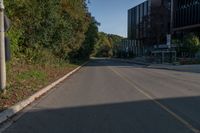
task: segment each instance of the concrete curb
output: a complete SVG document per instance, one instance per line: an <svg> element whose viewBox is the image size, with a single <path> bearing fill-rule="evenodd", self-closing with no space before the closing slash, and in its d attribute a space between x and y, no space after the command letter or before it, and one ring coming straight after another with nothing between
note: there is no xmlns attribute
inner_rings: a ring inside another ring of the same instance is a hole
<svg viewBox="0 0 200 133"><path fill-rule="evenodd" d="M181 68L170 68L162 66L152 66L154 65L149 63L145 63L134 61L132 61L124 59L112 59L115 60L122 61L123 62L133 64L143 65L148 68L152 69L156 69L169 70L183 72L189 72L196 73L200 73L200 72L198 69L197 71L193 70L189 69L191 70L187 69Z"/></svg>
<svg viewBox="0 0 200 133"><path fill-rule="evenodd" d="M148 66L151 64L145 63L144 63L133 61L126 61L124 62L135 64Z"/></svg>
<svg viewBox="0 0 200 133"><path fill-rule="evenodd" d="M113 57L113 60L116 60L121 61L126 63L135 64L149 66L150 64L149 63L145 63L133 61L128 60L124 59L114 59Z"/></svg>
<svg viewBox="0 0 200 133"><path fill-rule="evenodd" d="M184 72L196 73L200 73L200 71L196 70L186 69L182 68L180 69L176 68L172 68L160 67L148 66L148 68L155 69L169 70L173 71Z"/></svg>
<svg viewBox="0 0 200 133"><path fill-rule="evenodd" d="M0 124L6 121L13 116L33 102L38 98L42 96L44 94L49 91L54 87L67 78L79 70L89 62L89 61L85 63L73 70L61 78L47 86L34 94L28 98L12 106L0 113Z"/></svg>
<svg viewBox="0 0 200 133"><path fill-rule="evenodd" d="M152 69L159 69L164 70L177 71L183 72L183 70L173 69L162 67L157 67L151 66L147 66L147 68ZM187 72L187 71L186 70L186 72Z"/></svg>

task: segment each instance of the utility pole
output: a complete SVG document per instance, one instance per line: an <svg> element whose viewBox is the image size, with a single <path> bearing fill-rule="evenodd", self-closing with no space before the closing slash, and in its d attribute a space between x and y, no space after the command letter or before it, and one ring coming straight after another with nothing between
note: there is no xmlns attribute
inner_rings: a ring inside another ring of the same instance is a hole
<svg viewBox="0 0 200 133"><path fill-rule="evenodd" d="M5 89L6 85L6 70L5 55L5 36L4 21L4 5L3 0L0 0L0 88L1 90Z"/></svg>

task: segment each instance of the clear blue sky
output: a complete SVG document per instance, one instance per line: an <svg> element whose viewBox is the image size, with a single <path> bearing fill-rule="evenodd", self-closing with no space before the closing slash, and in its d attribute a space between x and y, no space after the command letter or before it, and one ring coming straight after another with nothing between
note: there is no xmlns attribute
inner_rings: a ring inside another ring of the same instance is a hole
<svg viewBox="0 0 200 133"><path fill-rule="evenodd" d="M101 25L99 28L99 30L107 33L115 34L127 37L127 15L128 9L129 9L145 1L146 0L90 0L89 9L89 10L96 19L97 21L101 23Z"/></svg>

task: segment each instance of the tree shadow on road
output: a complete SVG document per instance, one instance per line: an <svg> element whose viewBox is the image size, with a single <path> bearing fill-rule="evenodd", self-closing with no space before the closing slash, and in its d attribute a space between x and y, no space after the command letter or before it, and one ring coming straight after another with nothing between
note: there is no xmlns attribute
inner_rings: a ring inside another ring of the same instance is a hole
<svg viewBox="0 0 200 133"><path fill-rule="evenodd" d="M144 65L140 64L132 63L124 61L122 61L119 59L111 59L101 58L99 59L91 59L91 62L86 65L85 67L100 67L111 66L123 68L143 68L147 69L162 70L168 71L183 72L195 73L199 74L200 72L200 71L192 70L185 70L181 69L179 70L164 68L149 67L148 65Z"/></svg>
<svg viewBox="0 0 200 133"><path fill-rule="evenodd" d="M167 111L151 100L133 101L127 101L119 100L119 102L101 103L94 105L84 105L76 107L56 108L51 108L47 109L37 106L33 109L24 115L15 123L8 129L7 129L5 133L192 133L192 131L184 124L174 116ZM175 113L194 127L200 130L200 114L199 116L200 108L200 97L198 96L196 97L168 98L164 99L157 99L158 102L166 107Z"/></svg>

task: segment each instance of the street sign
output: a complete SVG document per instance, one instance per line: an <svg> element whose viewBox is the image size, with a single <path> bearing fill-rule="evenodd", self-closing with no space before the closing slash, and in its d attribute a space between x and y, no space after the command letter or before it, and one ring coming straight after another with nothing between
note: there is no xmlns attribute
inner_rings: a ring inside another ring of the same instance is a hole
<svg viewBox="0 0 200 133"><path fill-rule="evenodd" d="M167 44L168 48L171 48L171 34L168 34L167 37Z"/></svg>
<svg viewBox="0 0 200 133"><path fill-rule="evenodd" d="M5 15L4 16L4 28L5 32L9 30L10 26L10 22L9 18Z"/></svg>
<svg viewBox="0 0 200 133"><path fill-rule="evenodd" d="M7 37L5 37L5 60L8 62L11 58L10 45L10 39Z"/></svg>
<svg viewBox="0 0 200 133"><path fill-rule="evenodd" d="M9 30L10 26L10 22L9 18L5 15L4 16L4 32L7 32ZM1 29L0 31L1 33Z"/></svg>

